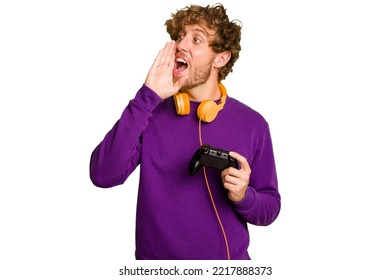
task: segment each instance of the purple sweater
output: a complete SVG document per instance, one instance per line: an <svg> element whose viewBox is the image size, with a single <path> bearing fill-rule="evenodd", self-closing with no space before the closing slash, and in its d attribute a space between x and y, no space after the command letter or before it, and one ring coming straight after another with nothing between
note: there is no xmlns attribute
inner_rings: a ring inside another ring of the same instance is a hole
<svg viewBox="0 0 390 280"><path fill-rule="evenodd" d="M90 167L90 178L96 186L106 188L122 184L140 163L140 174L136 221L136 250L135 254L137 259L226 259L227 255L224 238L209 196L202 170L192 176L188 175L188 165L195 151L199 148L198 121L196 110L199 103L191 102L191 113L187 116L177 116L172 98L163 100L154 92L144 85L125 109L119 120L92 153ZM245 198L238 203L231 202L222 184L220 171L207 167L208 180L228 240L231 259L250 259L248 254L249 238L247 223L266 226L272 223L278 216L280 209L280 196L278 192L276 172L271 139L268 124L260 114L235 99L228 97L224 108L212 123L201 123L203 144L237 152L247 158L252 171L249 185Z"/></svg>

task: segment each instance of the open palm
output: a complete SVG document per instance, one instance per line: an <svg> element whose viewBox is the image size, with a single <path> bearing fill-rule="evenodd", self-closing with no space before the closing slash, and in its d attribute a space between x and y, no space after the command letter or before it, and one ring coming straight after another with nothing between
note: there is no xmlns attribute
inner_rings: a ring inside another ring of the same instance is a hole
<svg viewBox="0 0 390 280"><path fill-rule="evenodd" d="M145 84L147 86L157 93L163 100L177 93L184 83L187 77L182 77L175 82L173 80L173 74L172 74L175 63L175 56L176 46L175 41L167 42L164 48L160 50L152 66L149 71L146 79Z"/></svg>

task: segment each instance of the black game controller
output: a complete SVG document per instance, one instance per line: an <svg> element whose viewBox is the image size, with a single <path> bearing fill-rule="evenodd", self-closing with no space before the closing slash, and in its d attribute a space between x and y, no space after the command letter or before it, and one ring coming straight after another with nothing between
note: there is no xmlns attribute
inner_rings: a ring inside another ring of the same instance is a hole
<svg viewBox="0 0 390 280"><path fill-rule="evenodd" d="M191 176L195 175L198 170L203 166L209 167L221 170L223 170L229 167L233 167L237 169L239 168L238 161L235 159L229 156L229 151L227 151L209 146L210 145L202 145L195 153L192 158L189 165L188 171Z"/></svg>

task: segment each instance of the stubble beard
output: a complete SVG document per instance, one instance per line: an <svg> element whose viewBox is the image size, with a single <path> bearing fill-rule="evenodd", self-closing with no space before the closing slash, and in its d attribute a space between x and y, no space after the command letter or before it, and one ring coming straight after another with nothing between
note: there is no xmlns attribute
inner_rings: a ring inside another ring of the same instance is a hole
<svg viewBox="0 0 390 280"><path fill-rule="evenodd" d="M203 84L209 79L212 69L213 62L212 59L209 63L203 66L199 66L194 68L193 71L186 80L184 84L181 88L180 90L181 92L185 92L195 87Z"/></svg>

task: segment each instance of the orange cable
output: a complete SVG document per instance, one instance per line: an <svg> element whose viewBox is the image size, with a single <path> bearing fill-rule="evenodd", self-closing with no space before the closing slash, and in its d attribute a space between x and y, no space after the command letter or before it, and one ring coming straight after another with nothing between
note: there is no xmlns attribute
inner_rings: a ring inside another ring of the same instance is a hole
<svg viewBox="0 0 390 280"><path fill-rule="evenodd" d="M202 144L202 140L201 125L201 119L199 119L198 131L199 133L198 132L199 136L200 146L204 145Z"/></svg>
<svg viewBox="0 0 390 280"><path fill-rule="evenodd" d="M224 237L225 244L227 253L227 259L230 260L230 253L228 241L224 227L221 220L216 206L214 200L210 187L207 176L205 167L203 167L203 171L209 195L215 212L217 218ZM199 118L199 135L200 145L202 146L201 124L201 120Z"/></svg>
<svg viewBox="0 0 390 280"><path fill-rule="evenodd" d="M205 167L203 167L204 175L204 179L205 177L207 187L210 197L214 210L218 220L220 226L223 234L227 252L227 257L229 261L230 259L230 252L229 248L228 241L224 228L214 201L213 197L208 181Z"/></svg>

